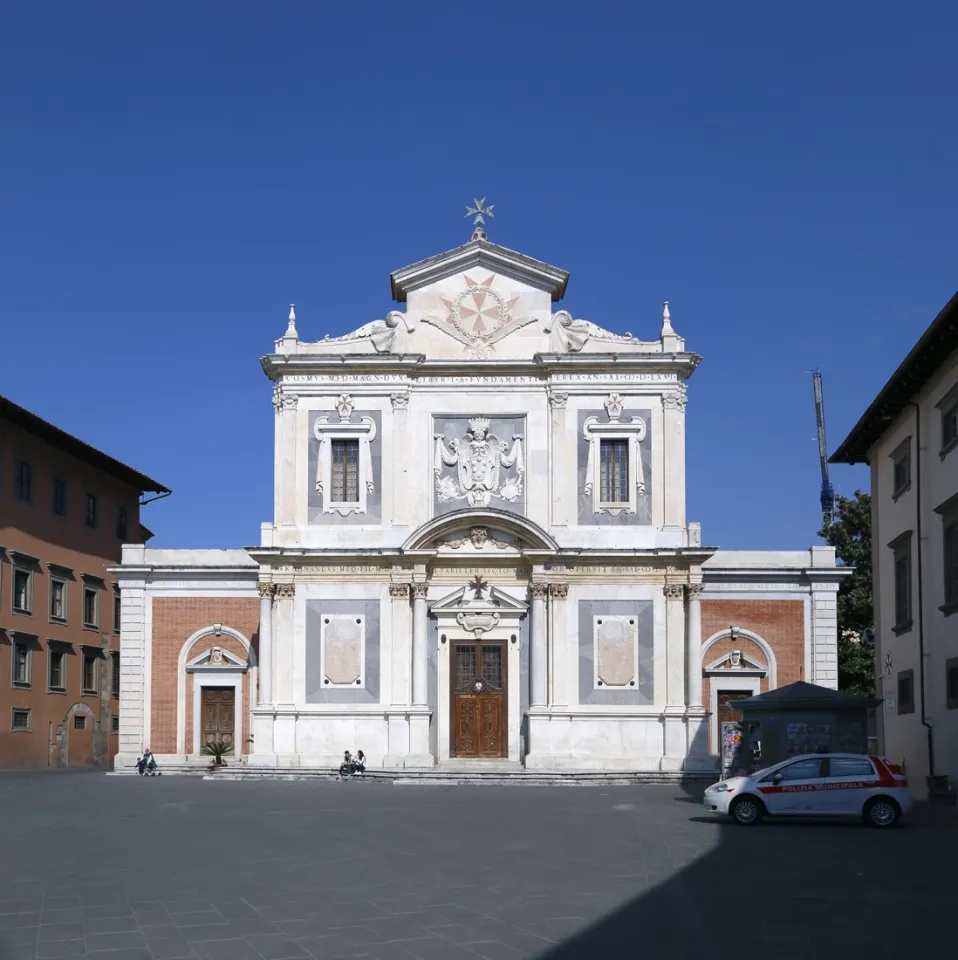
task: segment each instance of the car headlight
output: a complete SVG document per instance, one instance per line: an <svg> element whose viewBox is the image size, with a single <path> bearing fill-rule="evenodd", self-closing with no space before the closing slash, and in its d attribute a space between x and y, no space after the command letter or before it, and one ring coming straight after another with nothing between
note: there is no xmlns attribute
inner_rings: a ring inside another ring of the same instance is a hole
<svg viewBox="0 0 958 960"><path fill-rule="evenodd" d="M730 789L727 784L722 782L709 787L708 790L710 792L726 792Z"/></svg>

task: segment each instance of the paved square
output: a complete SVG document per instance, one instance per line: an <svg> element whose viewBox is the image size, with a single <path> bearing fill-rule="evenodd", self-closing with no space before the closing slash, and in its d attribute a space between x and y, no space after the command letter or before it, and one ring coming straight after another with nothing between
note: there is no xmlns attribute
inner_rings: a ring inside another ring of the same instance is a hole
<svg viewBox="0 0 958 960"><path fill-rule="evenodd" d="M400 786L353 782L213 782L190 778L122 778L67 772L0 773L0 960L95 956L106 960L259 960L365 958L372 960L490 960L663 957L848 957L953 956L958 818L953 810L925 811L899 829L882 833L854 824L767 823L748 829L711 821L680 787L569 788Z"/></svg>

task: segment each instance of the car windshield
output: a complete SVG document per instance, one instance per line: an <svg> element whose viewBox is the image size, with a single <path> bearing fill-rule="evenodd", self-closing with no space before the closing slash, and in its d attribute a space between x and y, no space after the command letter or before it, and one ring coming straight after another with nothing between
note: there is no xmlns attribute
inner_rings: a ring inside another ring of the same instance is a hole
<svg viewBox="0 0 958 960"><path fill-rule="evenodd" d="M748 775L754 779L760 779L781 765L779 763L765 768L763 768Z"/></svg>

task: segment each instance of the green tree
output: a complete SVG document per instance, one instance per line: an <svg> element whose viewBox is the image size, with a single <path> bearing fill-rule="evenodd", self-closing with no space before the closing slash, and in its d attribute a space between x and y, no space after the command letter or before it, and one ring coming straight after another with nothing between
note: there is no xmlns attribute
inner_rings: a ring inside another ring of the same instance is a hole
<svg viewBox="0 0 958 960"><path fill-rule="evenodd" d="M874 621L872 589L871 495L856 489L853 498L837 496L834 520L829 528L819 530L819 536L836 549L836 556L842 565L855 568L853 573L843 579L837 598L839 689L866 696L874 696L875 688L874 647L859 642L865 630L873 627Z"/></svg>

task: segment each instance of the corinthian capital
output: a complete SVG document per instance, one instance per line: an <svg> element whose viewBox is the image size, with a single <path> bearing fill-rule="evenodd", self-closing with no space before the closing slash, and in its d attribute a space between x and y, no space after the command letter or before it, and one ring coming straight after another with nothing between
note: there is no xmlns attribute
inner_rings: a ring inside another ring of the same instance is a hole
<svg viewBox="0 0 958 960"><path fill-rule="evenodd" d="M543 599L546 597L549 584L542 582L532 582L530 585L531 593L533 599Z"/></svg>
<svg viewBox="0 0 958 960"><path fill-rule="evenodd" d="M292 598L295 594L295 585L293 582L275 583L275 594L277 598Z"/></svg>
<svg viewBox="0 0 958 960"><path fill-rule="evenodd" d="M568 595L569 584L564 583L553 583L550 588L552 597L555 599L566 599Z"/></svg>
<svg viewBox="0 0 958 960"><path fill-rule="evenodd" d="M665 585L663 589L666 599L671 600L679 600L683 598L684 594L684 585L680 584L671 583Z"/></svg>
<svg viewBox="0 0 958 960"><path fill-rule="evenodd" d="M428 592L428 584L424 582L418 582L411 585L414 598L419 598L426 599Z"/></svg>
<svg viewBox="0 0 958 960"><path fill-rule="evenodd" d="M258 585L259 598L264 599L271 599L275 593L275 585L272 583L260 582Z"/></svg>
<svg viewBox="0 0 958 960"><path fill-rule="evenodd" d="M410 584L406 583L394 583L389 585L389 593L391 598L408 598L410 590Z"/></svg>
<svg viewBox="0 0 958 960"><path fill-rule="evenodd" d="M676 410L680 411L685 408L687 401L687 387L683 384L679 384L668 392L663 395L663 405L666 410Z"/></svg>
<svg viewBox="0 0 958 960"><path fill-rule="evenodd" d="M704 591L704 585L701 583L694 583L689 585L688 590L688 595L690 600L700 600Z"/></svg>

